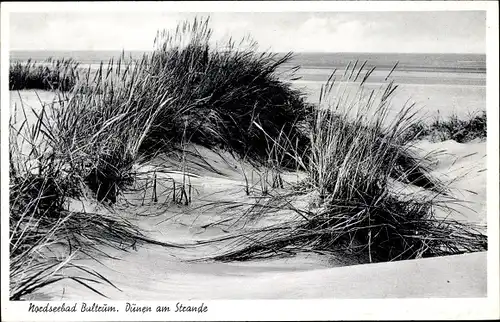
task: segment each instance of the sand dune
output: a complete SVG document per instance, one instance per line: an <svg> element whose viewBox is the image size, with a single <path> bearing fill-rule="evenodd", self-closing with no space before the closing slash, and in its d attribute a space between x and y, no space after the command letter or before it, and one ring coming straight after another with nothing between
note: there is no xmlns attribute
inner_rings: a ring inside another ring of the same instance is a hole
<svg viewBox="0 0 500 322"><path fill-rule="evenodd" d="M109 267L100 267L100 272L111 278L120 287L121 292L108 286L102 290L113 300L139 299L144 300L212 299L267 299L362 298L366 299L385 298L462 297L485 297L487 284L486 271L486 253L480 253L388 263L369 264L332 268L318 268L319 264L312 264L308 257L264 263L226 264L182 264L163 255L165 252L156 247L146 247L134 254L130 254L121 260L108 263ZM65 282L51 288L44 293L53 300L78 300L103 299L90 291L74 284Z"/></svg>
<svg viewBox="0 0 500 322"><path fill-rule="evenodd" d="M214 244L202 247L175 249L152 245L143 245L129 252L104 250L120 259L102 259L102 265L95 261L82 259L78 261L95 269L105 276L121 290L103 285L97 287L112 300L137 299L292 299L315 298L399 298L422 297L486 297L486 253L479 253L399 262L356 265L365 261L355 258L334 258L313 254L300 254L294 257L258 260L241 263L190 262L184 260L207 256L220 250L219 246ZM259 177L248 164L241 163L227 155L222 156L198 146L196 151L208 162L202 162L192 157L189 170L193 175L188 179L193 188L193 203L189 206L158 207L162 202L161 197L158 204L141 204L141 199L151 200L151 188L145 194L131 193L125 197L137 205L133 207L119 208L122 214L140 226L147 236L164 242L183 243L223 236L234 227L234 220L224 221L230 216L219 209L199 208L208 202L252 199L244 193L245 182L243 172L258 186ZM468 207L460 210L460 220L486 223L486 142L462 144L451 141L436 143L422 141L417 144L423 154L438 150L445 151L437 156L433 169L434 174L449 182L455 196L466 201ZM61 281L46 288L33 298L58 300L67 299L79 300L102 299L99 295L72 281ZM155 160L137 169L142 175L143 181L151 182L152 171L157 170L160 182L161 174L157 167L169 172L168 176L182 180L182 174L173 172L179 170L176 160L165 158ZM259 225L267 224L290 214L277 213L258 220L250 224ZM36 107L36 96L30 91L21 92L26 102ZM293 173L287 175L290 181L301 179L301 174ZM11 105L19 98L12 94ZM45 95L43 99L50 100L50 95Z"/></svg>

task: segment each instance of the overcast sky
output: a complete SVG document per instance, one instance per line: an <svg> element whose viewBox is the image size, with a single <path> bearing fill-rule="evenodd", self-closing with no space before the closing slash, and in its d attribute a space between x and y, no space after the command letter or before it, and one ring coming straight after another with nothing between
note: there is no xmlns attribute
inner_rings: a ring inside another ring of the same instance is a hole
<svg viewBox="0 0 500 322"><path fill-rule="evenodd" d="M249 34L258 42L261 48L281 52L287 51L302 52L382 52L471 53L485 53L486 13L478 11L437 11L431 12L332 12L310 13L306 12L260 13L199 13L195 14L181 13L137 13L119 12L113 13L77 12L65 13L60 12L46 13L11 13L10 18L10 50L151 50L157 30L175 28L178 22L198 16L202 17L210 15L215 39L221 39L229 35L237 39Z"/></svg>

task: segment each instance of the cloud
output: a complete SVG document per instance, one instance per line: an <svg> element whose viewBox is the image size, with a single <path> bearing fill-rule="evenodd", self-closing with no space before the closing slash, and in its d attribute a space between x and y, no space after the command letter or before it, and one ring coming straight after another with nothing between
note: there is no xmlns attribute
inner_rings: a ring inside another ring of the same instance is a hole
<svg viewBox="0 0 500 322"><path fill-rule="evenodd" d="M228 39L230 36L237 40L249 35L260 43L260 48L277 51L368 52L485 52L485 12L327 12L316 13L306 12L288 12L284 13L219 13L211 14L211 25L214 31L214 40ZM174 29L178 22L198 16L210 15L201 13L143 13L122 12L82 13L72 12L70 13L19 13L11 14L11 49L60 50L107 50L112 49L147 50L152 48L156 31L160 29Z"/></svg>

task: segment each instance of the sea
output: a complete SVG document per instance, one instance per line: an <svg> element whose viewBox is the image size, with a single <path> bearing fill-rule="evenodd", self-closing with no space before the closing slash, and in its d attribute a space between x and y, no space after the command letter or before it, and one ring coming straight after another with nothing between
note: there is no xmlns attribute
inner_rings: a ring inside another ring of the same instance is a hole
<svg viewBox="0 0 500 322"><path fill-rule="evenodd" d="M295 87L303 91L309 101L318 102L322 87L334 71L338 75L342 75L349 64L359 66L365 64L365 69L376 68L366 82L368 87L380 87L387 83L386 78L390 73L390 79L399 86L392 99L392 105L396 108L413 102L424 117L433 118L437 116L444 117L454 114L464 117L486 109L486 55L482 54L390 53L295 53L292 59L280 67L280 76L286 81L291 81ZM79 62L82 68L98 68L101 62L106 63L122 55L133 58L140 58L146 52L141 51L10 51L10 61L25 61L29 60L41 62L49 58L71 58ZM301 66L292 76L290 71L295 66Z"/></svg>

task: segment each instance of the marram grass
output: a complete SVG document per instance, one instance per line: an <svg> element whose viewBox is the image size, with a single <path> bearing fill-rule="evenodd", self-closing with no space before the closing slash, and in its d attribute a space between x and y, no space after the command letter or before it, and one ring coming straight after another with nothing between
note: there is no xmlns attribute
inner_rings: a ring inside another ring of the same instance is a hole
<svg viewBox="0 0 500 322"><path fill-rule="evenodd" d="M48 61L41 63L37 63L30 60L24 63L20 62L11 63L9 69L9 89L13 90L38 89L43 90L55 90L68 91L72 89L78 80L78 63L70 59L63 59L55 60L49 59Z"/></svg>
<svg viewBox="0 0 500 322"><path fill-rule="evenodd" d="M106 248L125 250L140 242L143 236L137 228L122 217L112 214L108 215L71 211L69 207L70 200L85 200L85 183L68 162L58 155L51 140L49 121L43 111L37 115L34 123L30 124L27 120L17 127L15 120L11 119L10 138L10 183L9 187L10 197L9 211L10 271L10 300L26 299L28 295L38 292L41 288L64 279L69 279L86 287L98 294L103 295L95 286L102 284L115 285L96 271L80 264L77 259L82 256L94 258L98 255L106 255Z"/></svg>
<svg viewBox="0 0 500 322"><path fill-rule="evenodd" d="M426 171L425 160L412 159L411 166L402 169L400 159L411 155L413 140L407 136L414 121L413 106L404 107L392 120L388 118L389 101L392 83L380 92L366 91L361 80L356 87L352 87L352 79L348 78L337 84L327 83L332 99L327 104L324 96L315 112L310 129L310 151L306 156L295 153L296 159L308 177L297 186L298 195L315 195L314 205L304 208L294 206L293 197L274 192L270 199L291 198L285 208L297 215L270 226L239 231L224 240L233 240L223 252L210 258L224 261L243 260L304 252L314 252L345 256L365 256L367 262L400 260L457 254L487 250L487 238L484 234L484 227L438 216L437 209L452 215L453 210L446 207L446 201L459 202L448 194L446 187ZM407 185L422 185L427 188L427 193L399 190L395 189L397 182ZM344 89L357 91L353 100L344 100ZM260 217L269 210L259 207ZM283 153L291 152L283 149Z"/></svg>
<svg viewBox="0 0 500 322"><path fill-rule="evenodd" d="M429 124L422 121L416 122L411 125L411 131L409 135L414 137L414 139L429 139L432 141L437 141L454 140L459 143L465 143L476 139L485 140L487 136L487 122L486 111L485 110L471 113L465 117L460 117L455 114L453 114L447 118L437 117Z"/></svg>

